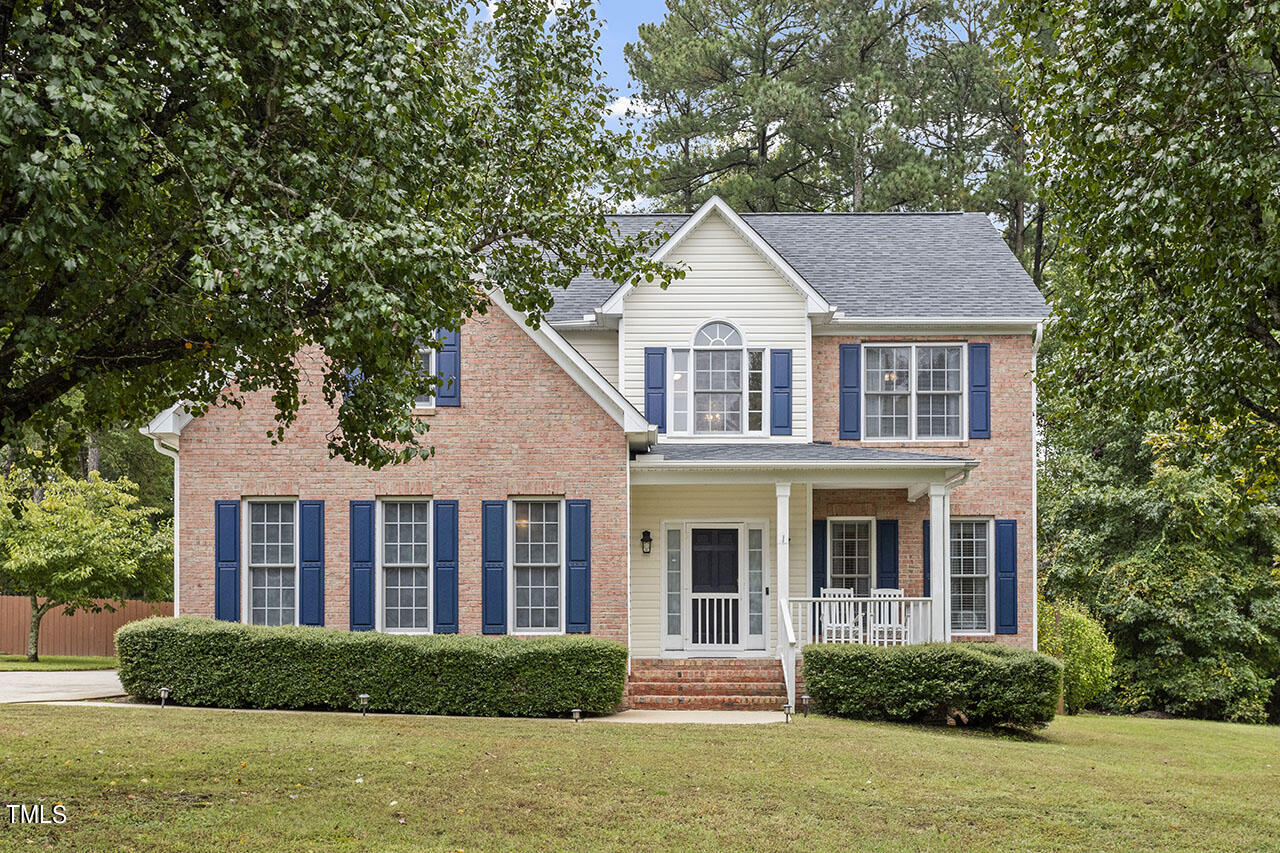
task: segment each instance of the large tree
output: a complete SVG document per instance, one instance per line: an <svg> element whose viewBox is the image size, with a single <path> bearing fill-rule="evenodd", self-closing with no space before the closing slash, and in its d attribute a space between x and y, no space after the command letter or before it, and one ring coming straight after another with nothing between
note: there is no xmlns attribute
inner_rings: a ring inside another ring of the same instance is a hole
<svg viewBox="0 0 1280 853"><path fill-rule="evenodd" d="M602 218L634 190L640 165L624 136L606 130L595 17L589 0L505 0L489 15L483 6L416 0L0 0L0 443L18 443L34 431L142 417L180 398L199 408L271 388L283 431L300 406L298 351L316 344L326 351L323 398L339 408L330 450L374 467L423 453L422 425L407 415L425 380L415 370L418 345L485 307L490 282L537 321L559 287L585 268L614 279L673 275L635 251L650 238L621 239ZM355 368L368 380L360 394L344 394Z"/></svg>
<svg viewBox="0 0 1280 853"><path fill-rule="evenodd" d="M1249 479L1280 467L1280 120L1280 33L1273 8L1257 3L1149 3L1142 0L1014 0L1006 27L1008 70L1039 156L1036 174L1050 205L1058 212L1074 284L1054 301L1064 351L1043 374L1048 384L1142 420L1149 412L1171 411L1215 438L1220 459L1237 459Z"/></svg>
<svg viewBox="0 0 1280 853"><path fill-rule="evenodd" d="M690 210L715 192L737 207L752 210L821 209L873 209L930 203L932 178L922 150L908 141L900 123L910 108L907 80L911 34L921 21L937 16L942 5L934 0L846 0L819 3L790 0L668 0L662 21L640 26L638 41L624 49L645 116L646 134L662 153L662 164L650 191L668 205Z"/></svg>

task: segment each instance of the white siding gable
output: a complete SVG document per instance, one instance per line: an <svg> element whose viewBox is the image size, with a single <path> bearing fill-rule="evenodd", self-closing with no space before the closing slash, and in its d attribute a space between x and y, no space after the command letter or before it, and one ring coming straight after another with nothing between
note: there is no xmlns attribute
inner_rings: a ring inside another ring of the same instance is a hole
<svg viewBox="0 0 1280 853"><path fill-rule="evenodd" d="M665 292L655 284L643 283L629 292L623 301L623 393L643 412L643 363L645 347L688 347L699 327L713 319L731 322L743 334L746 346L792 349L792 436L770 439L806 441L811 437L809 405L810 333L806 297L714 210L666 256L665 261L687 267L685 279L673 282ZM714 440L738 440L735 436L719 435Z"/></svg>

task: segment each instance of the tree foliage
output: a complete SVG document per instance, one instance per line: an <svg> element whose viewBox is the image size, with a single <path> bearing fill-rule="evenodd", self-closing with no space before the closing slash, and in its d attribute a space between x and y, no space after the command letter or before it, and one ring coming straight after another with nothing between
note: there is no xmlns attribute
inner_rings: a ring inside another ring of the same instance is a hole
<svg viewBox="0 0 1280 853"><path fill-rule="evenodd" d="M106 480L95 473L83 480L58 472L50 478L35 478L27 470L14 468L0 482L0 585L6 593L30 597L32 609L28 657L37 660L39 623L46 613L63 605L67 611L113 609L113 603L129 598L155 599L168 597L172 582L172 524L153 525L150 520L155 510L141 506L132 482Z"/></svg>
<svg viewBox="0 0 1280 853"><path fill-rule="evenodd" d="M1024 174L1028 148L1024 125L999 75L992 47L1001 9L994 0L668 0L664 19L640 27L638 40L625 49L638 88L637 113L660 156L659 170L648 191L666 207L691 211L714 192L742 210L818 210L957 209L989 211L1004 222L1009 243L1039 282L1054 247L1051 224Z"/></svg>
<svg viewBox="0 0 1280 853"><path fill-rule="evenodd" d="M1275 23L1280 8L1273 3L1172 2L1153 5L1143 0L1013 0L1004 39L1008 71L1038 154L1035 176L1048 203L1061 215L1067 262L1082 285L1077 293L1052 293L1065 351L1042 377L1108 407L1145 413L1174 411L1192 426L1219 429L1221 458L1273 477L1280 456L1280 225L1280 30Z"/></svg>
<svg viewBox="0 0 1280 853"><path fill-rule="evenodd" d="M631 156L628 138L606 129L597 46L599 26L589 1L504 0L489 17L476 4L378 0L191 0L16 0L0 8L0 444L65 422L95 428L125 418L142 418L182 398L198 410L219 402L238 404L246 392L270 388L283 432L300 407L298 351L313 344L325 348L323 398L339 408L330 451L373 467L423 454L424 423L409 416L411 399L435 380L417 375L418 346L485 307L490 283L537 322L559 287L585 269L618 281L675 274L644 259L650 235L623 239L602 218L633 191L645 164ZM346 375L357 368L377 391L346 398Z"/></svg>
<svg viewBox="0 0 1280 853"><path fill-rule="evenodd" d="M1132 423L1127 413L1101 411L1085 397L1059 395L1044 402L1048 450L1040 481L1041 574L1049 601L1078 600L1101 622L1117 649L1115 671L1117 708L1128 711L1155 710L1185 715L1259 722L1280 711L1276 689L1280 668L1280 510L1275 491L1244 490L1240 473L1223 472L1212 451L1197 456L1186 452L1182 425L1170 414L1152 415L1147 422ZM1051 363L1058 349L1050 344L1046 357Z"/></svg>

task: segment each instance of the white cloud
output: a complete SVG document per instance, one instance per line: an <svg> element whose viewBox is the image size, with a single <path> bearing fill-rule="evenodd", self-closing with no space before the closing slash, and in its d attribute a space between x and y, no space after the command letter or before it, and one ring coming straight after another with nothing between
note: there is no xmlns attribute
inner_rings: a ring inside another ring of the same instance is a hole
<svg viewBox="0 0 1280 853"><path fill-rule="evenodd" d="M629 112L641 116L649 116L654 114L654 108L639 99L628 96L619 96L605 110L611 116L621 116Z"/></svg>

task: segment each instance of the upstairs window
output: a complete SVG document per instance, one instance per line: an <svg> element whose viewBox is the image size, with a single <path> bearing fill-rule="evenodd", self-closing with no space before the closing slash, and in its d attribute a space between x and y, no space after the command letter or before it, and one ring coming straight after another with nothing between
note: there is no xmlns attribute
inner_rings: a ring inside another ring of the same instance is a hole
<svg viewBox="0 0 1280 853"><path fill-rule="evenodd" d="M929 440L962 438L963 374L963 347L959 345L895 345L865 345L865 436L870 439Z"/></svg>
<svg viewBox="0 0 1280 853"><path fill-rule="evenodd" d="M747 348L740 332L728 322L712 321L701 327L696 334L691 349L672 349L672 433L725 434L760 433L764 430L764 350Z"/></svg>
<svg viewBox="0 0 1280 853"><path fill-rule="evenodd" d="M434 348L427 346L419 346L418 353L420 374L422 378L422 387L426 387L428 379L436 374L436 364L437 354ZM415 397L415 408L430 408L435 406L435 397L433 393L425 392Z"/></svg>

